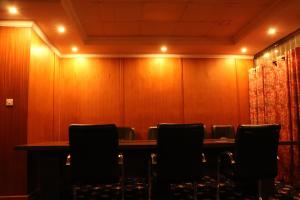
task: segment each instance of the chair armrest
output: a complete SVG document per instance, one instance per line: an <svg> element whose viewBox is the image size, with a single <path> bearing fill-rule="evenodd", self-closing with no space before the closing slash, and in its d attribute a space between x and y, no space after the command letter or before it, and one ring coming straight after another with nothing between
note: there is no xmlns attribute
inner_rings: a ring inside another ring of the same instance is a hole
<svg viewBox="0 0 300 200"><path fill-rule="evenodd" d="M206 157L204 153L202 153L202 163L206 163L207 161Z"/></svg>
<svg viewBox="0 0 300 200"><path fill-rule="evenodd" d="M66 164L66 166L70 166L71 164L71 156L69 153L66 158L65 166Z"/></svg>
<svg viewBox="0 0 300 200"><path fill-rule="evenodd" d="M151 155L151 163L152 165L156 165L157 163L157 155L155 153L151 153L150 157Z"/></svg>
<svg viewBox="0 0 300 200"><path fill-rule="evenodd" d="M122 153L119 153L118 156L118 163L119 165L123 165L124 163L124 157Z"/></svg>

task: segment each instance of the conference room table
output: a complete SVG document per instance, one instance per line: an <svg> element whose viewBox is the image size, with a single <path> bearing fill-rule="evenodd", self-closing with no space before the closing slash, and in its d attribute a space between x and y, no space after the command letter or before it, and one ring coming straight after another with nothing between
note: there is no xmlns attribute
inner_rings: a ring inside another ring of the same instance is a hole
<svg viewBox="0 0 300 200"><path fill-rule="evenodd" d="M65 165L69 149L69 141L50 141L48 142L34 143L19 145L15 146L15 150L27 151L28 181L27 185L28 189L28 193L32 196L38 196L44 200L54 200L67 199L66 194L70 192L69 190L71 182L70 167ZM125 177L147 177L148 163L151 153L155 152L157 143L156 140L119 140L119 151L124 155ZM204 139L203 148L205 153L212 154L216 154L221 151L232 149L235 143L233 139ZM212 161L213 165L217 162ZM209 156L208 160L210 160Z"/></svg>
<svg viewBox="0 0 300 200"><path fill-rule="evenodd" d="M15 146L15 150L23 151L27 151L28 179L27 183L28 193L31 196L37 196L43 200L64 200L69 199L71 180L70 167L66 165L66 159L69 152L69 141L51 141L47 142L24 144ZM155 153L157 144L156 140L119 140L119 151L124 155L125 177L147 177L148 164L151 153ZM203 151L206 155L207 160L205 173L210 173L214 175L216 171L217 161L217 157L221 151L234 150L235 144L235 139L204 139L203 146ZM278 145L292 145L296 144L295 142L285 141L280 141Z"/></svg>

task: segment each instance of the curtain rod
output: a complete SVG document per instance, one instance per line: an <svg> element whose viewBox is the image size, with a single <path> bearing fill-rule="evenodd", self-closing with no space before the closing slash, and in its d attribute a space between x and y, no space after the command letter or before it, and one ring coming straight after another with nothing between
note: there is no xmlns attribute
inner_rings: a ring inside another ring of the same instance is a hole
<svg viewBox="0 0 300 200"><path fill-rule="evenodd" d="M297 30L291 33L279 40L270 45L264 49L260 51L254 55L254 59L256 59L261 56L262 56L264 52L280 45L286 42L295 36L299 34L300 34L300 28L297 29Z"/></svg>

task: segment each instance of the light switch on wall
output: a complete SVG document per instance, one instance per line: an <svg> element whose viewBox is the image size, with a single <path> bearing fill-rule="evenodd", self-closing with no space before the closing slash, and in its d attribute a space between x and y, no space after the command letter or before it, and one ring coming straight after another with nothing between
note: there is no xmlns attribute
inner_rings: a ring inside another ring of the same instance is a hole
<svg viewBox="0 0 300 200"><path fill-rule="evenodd" d="M13 106L14 103L12 98L7 98L6 100L6 104L4 105L9 106L11 106L9 107Z"/></svg>

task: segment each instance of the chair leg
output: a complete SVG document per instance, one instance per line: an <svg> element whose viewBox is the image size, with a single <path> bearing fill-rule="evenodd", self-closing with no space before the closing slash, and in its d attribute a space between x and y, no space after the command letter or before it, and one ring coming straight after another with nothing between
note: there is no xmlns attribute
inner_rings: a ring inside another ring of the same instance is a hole
<svg viewBox="0 0 300 200"><path fill-rule="evenodd" d="M124 164L122 164L121 169L121 199L124 200L125 198L125 173L124 170L125 172L124 168Z"/></svg>
<svg viewBox="0 0 300 200"><path fill-rule="evenodd" d="M152 181L151 174L152 176L151 171L151 160L149 160L148 169L148 200L151 200L152 198Z"/></svg>
<svg viewBox="0 0 300 200"><path fill-rule="evenodd" d="M73 186L73 195L72 193L73 197L72 199L74 200L77 200L77 193L76 188L77 187Z"/></svg>
<svg viewBox="0 0 300 200"><path fill-rule="evenodd" d="M262 195L262 180L259 179L258 182L258 198L259 200L263 200Z"/></svg>
<svg viewBox="0 0 300 200"><path fill-rule="evenodd" d="M196 200L197 200L197 182L194 182L193 185L193 199Z"/></svg>
<svg viewBox="0 0 300 200"><path fill-rule="evenodd" d="M220 200L220 161L221 163L220 158L218 158L217 169L217 188L216 199L219 200Z"/></svg>

